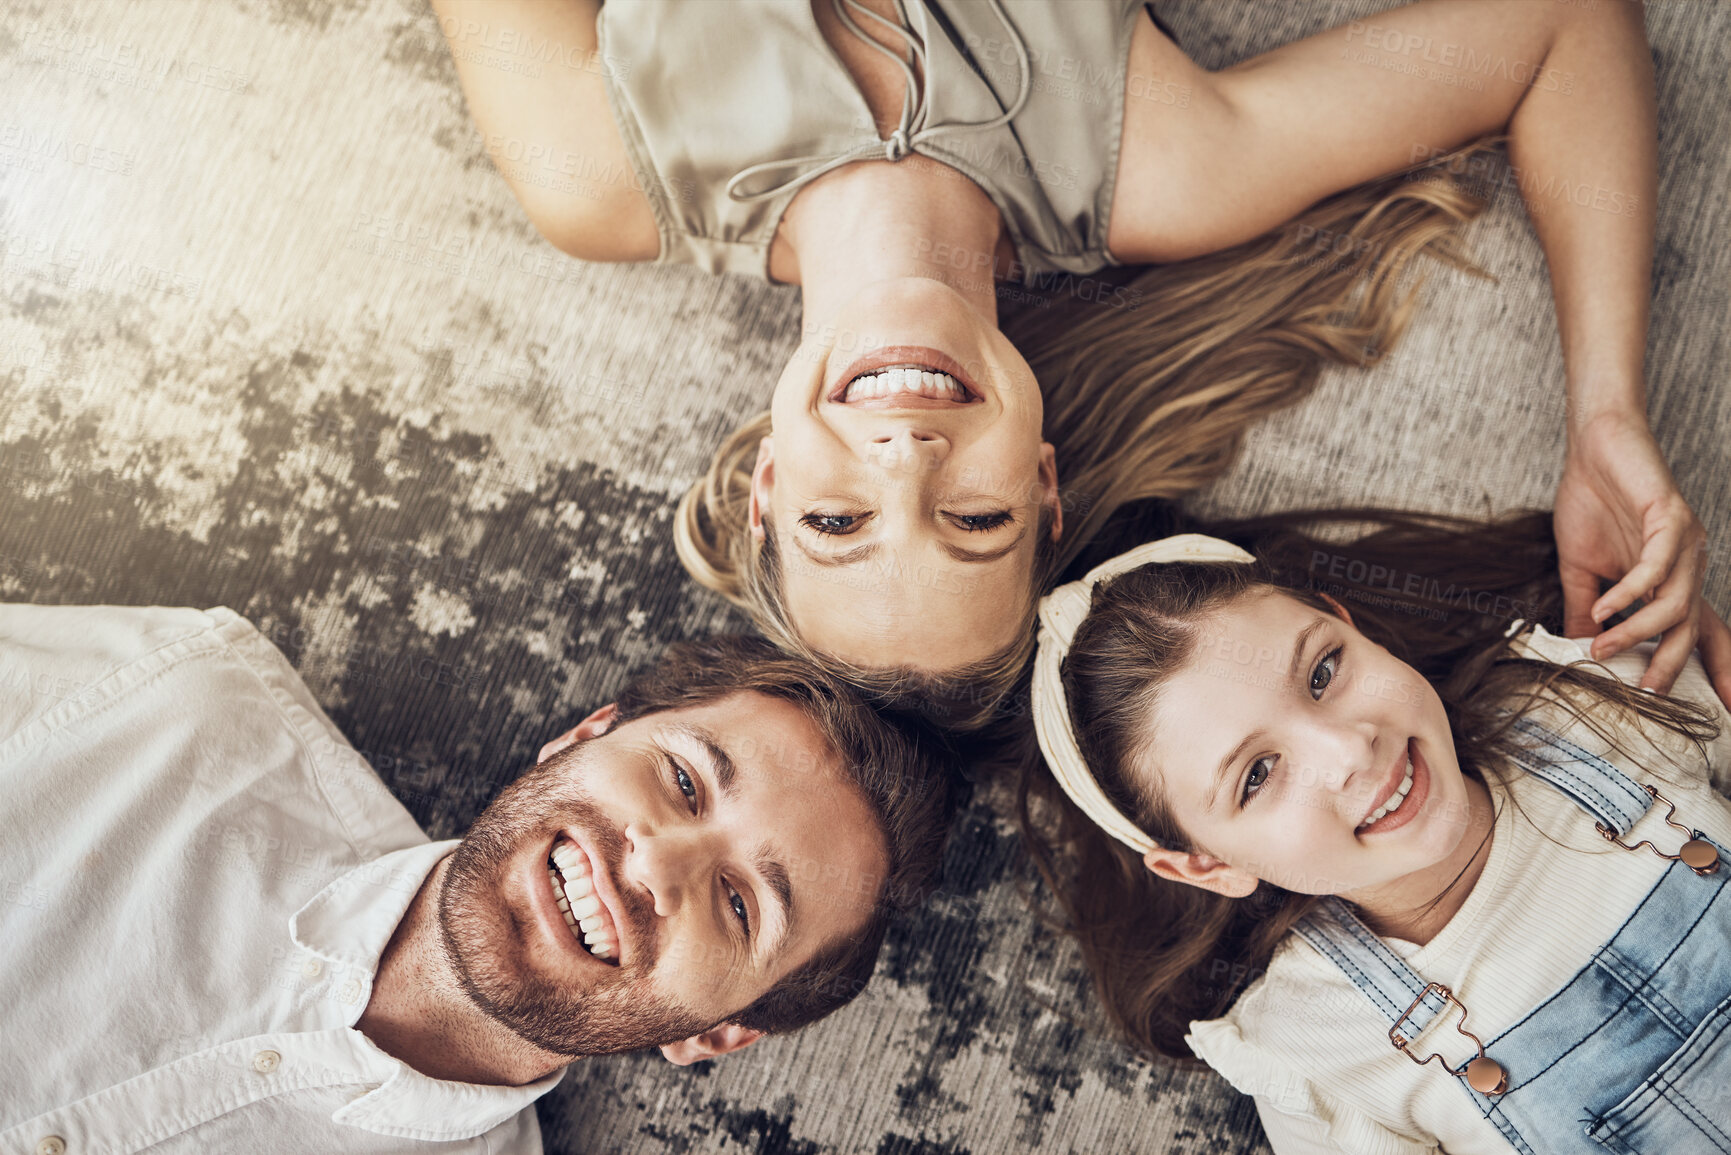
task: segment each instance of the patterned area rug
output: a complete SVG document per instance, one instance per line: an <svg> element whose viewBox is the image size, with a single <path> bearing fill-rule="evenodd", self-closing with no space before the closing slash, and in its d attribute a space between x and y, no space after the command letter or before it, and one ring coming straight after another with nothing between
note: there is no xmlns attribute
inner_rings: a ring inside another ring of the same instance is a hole
<svg viewBox="0 0 1731 1155"><path fill-rule="evenodd" d="M10 0L0 28L0 597L34 601L233 606L285 650L337 722L434 837L457 835L544 740L599 703L668 641L745 622L683 578L669 541L670 510L725 432L760 407L798 332L795 291L669 269L580 265L536 237L481 150L438 27L420 0ZM1018 890L1012 829L985 791L959 824L944 891L894 934L869 993L819 1028L683 1071L649 1053L578 1064L540 1109L550 1151L988 1153L1008 1150L1210 1152L1265 1151L1252 1105L1210 1074L1139 1060L1101 1028L1075 950L1034 924ZM1236 471L1194 503L1212 514L1369 499L1457 513L1549 503L1563 457L1561 361L1542 259L1510 182L1496 178L1494 208L1469 234L1495 285L1437 271L1419 324L1376 371L1331 373L1309 403L1259 428ZM1654 423L1686 494L1714 534L1709 593L1723 609L1731 592L1728 342L1731 154L1731 6L1703 0L1648 4L1661 88L1662 187L1650 374ZM1214 67L1385 5L1380 3L1189 0L1161 6L1184 46Z"/></svg>

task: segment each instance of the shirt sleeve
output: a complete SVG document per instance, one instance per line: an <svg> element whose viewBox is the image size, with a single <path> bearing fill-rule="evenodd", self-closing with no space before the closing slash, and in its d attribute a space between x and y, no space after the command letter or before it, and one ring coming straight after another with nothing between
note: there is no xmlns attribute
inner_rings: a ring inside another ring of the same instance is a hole
<svg viewBox="0 0 1731 1155"><path fill-rule="evenodd" d="M197 610L137 607L0 604L0 741L6 740L43 716L68 703L90 699L104 681L156 651L214 627L212 616Z"/></svg>
<svg viewBox="0 0 1731 1155"><path fill-rule="evenodd" d="M1192 1050L1242 1093L1252 1096L1275 1155L1435 1155L1439 1148L1401 1135L1359 1111L1337 1101L1302 1072L1246 1039L1230 1015L1225 1019L1192 1022L1186 1040Z"/></svg>
<svg viewBox="0 0 1731 1155"><path fill-rule="evenodd" d="M1433 1145L1416 1144L1367 1120L1358 1120L1352 1136L1343 1136L1338 1125L1332 1127L1313 1117L1303 1117L1286 1114L1262 1098L1256 1098L1256 1104L1260 1120L1275 1155L1378 1155L1385 1152L1395 1155L1433 1155L1441 1150Z"/></svg>

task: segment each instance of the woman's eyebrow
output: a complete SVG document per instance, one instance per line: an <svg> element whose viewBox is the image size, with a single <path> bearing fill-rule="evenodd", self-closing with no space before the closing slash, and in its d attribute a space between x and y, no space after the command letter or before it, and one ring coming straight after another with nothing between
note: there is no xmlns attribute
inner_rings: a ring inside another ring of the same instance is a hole
<svg viewBox="0 0 1731 1155"><path fill-rule="evenodd" d="M794 537L797 548L814 564L831 567L840 567L871 559L879 547L876 542L869 543L835 554L826 554L814 551L799 537Z"/></svg>
<svg viewBox="0 0 1731 1155"><path fill-rule="evenodd" d="M1028 525L1024 523L1019 533L1005 545L982 550L970 550L962 546L946 542L943 546L944 550L954 559L961 562L975 564L995 561L1015 551L1028 532Z"/></svg>

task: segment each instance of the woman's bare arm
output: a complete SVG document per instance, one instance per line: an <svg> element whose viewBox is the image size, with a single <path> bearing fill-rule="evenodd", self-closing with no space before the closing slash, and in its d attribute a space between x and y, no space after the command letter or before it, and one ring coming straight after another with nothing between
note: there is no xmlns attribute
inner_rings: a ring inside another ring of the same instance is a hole
<svg viewBox="0 0 1731 1155"><path fill-rule="evenodd" d="M1511 176L1526 204L1550 267L1567 378L1569 452L1556 505L1568 633L1589 635L1603 619L1645 596L1649 604L1595 642L1602 657L1661 631L1667 633L1644 684L1667 689L1700 638L1718 687L1731 694L1731 666L1722 624L1700 615L1704 532L1675 485L1647 426L1644 369L1653 246L1656 146L1652 67L1639 4L1621 0L1426 0L1329 30L1211 74L1148 26L1135 41L1109 247L1125 261L1170 261L1217 250L1259 235L1334 192L1404 168L1488 134L1508 133ZM1600 578L1619 583L1601 596Z"/></svg>
<svg viewBox="0 0 1731 1155"><path fill-rule="evenodd" d="M433 0L433 9L452 52L469 108L490 155L532 223L552 244L574 257L599 261L652 261L659 253L659 238L652 210L616 129L607 100L603 70L611 65L597 54L597 0Z"/></svg>

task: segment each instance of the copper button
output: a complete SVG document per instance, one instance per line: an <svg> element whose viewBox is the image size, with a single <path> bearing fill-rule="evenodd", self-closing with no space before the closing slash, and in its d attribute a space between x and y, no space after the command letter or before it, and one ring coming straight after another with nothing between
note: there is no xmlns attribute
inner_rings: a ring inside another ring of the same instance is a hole
<svg viewBox="0 0 1731 1155"><path fill-rule="evenodd" d="M1689 867L1701 874L1712 874L1718 867L1718 855L1716 847L1711 843L1703 839L1695 838L1685 843L1679 853L1680 859Z"/></svg>
<svg viewBox="0 0 1731 1155"><path fill-rule="evenodd" d="M1465 1073L1466 1080L1473 1089L1485 1095L1495 1095L1504 1093L1507 1088L1506 1073L1499 1063L1488 1057L1482 1055L1468 1063Z"/></svg>

